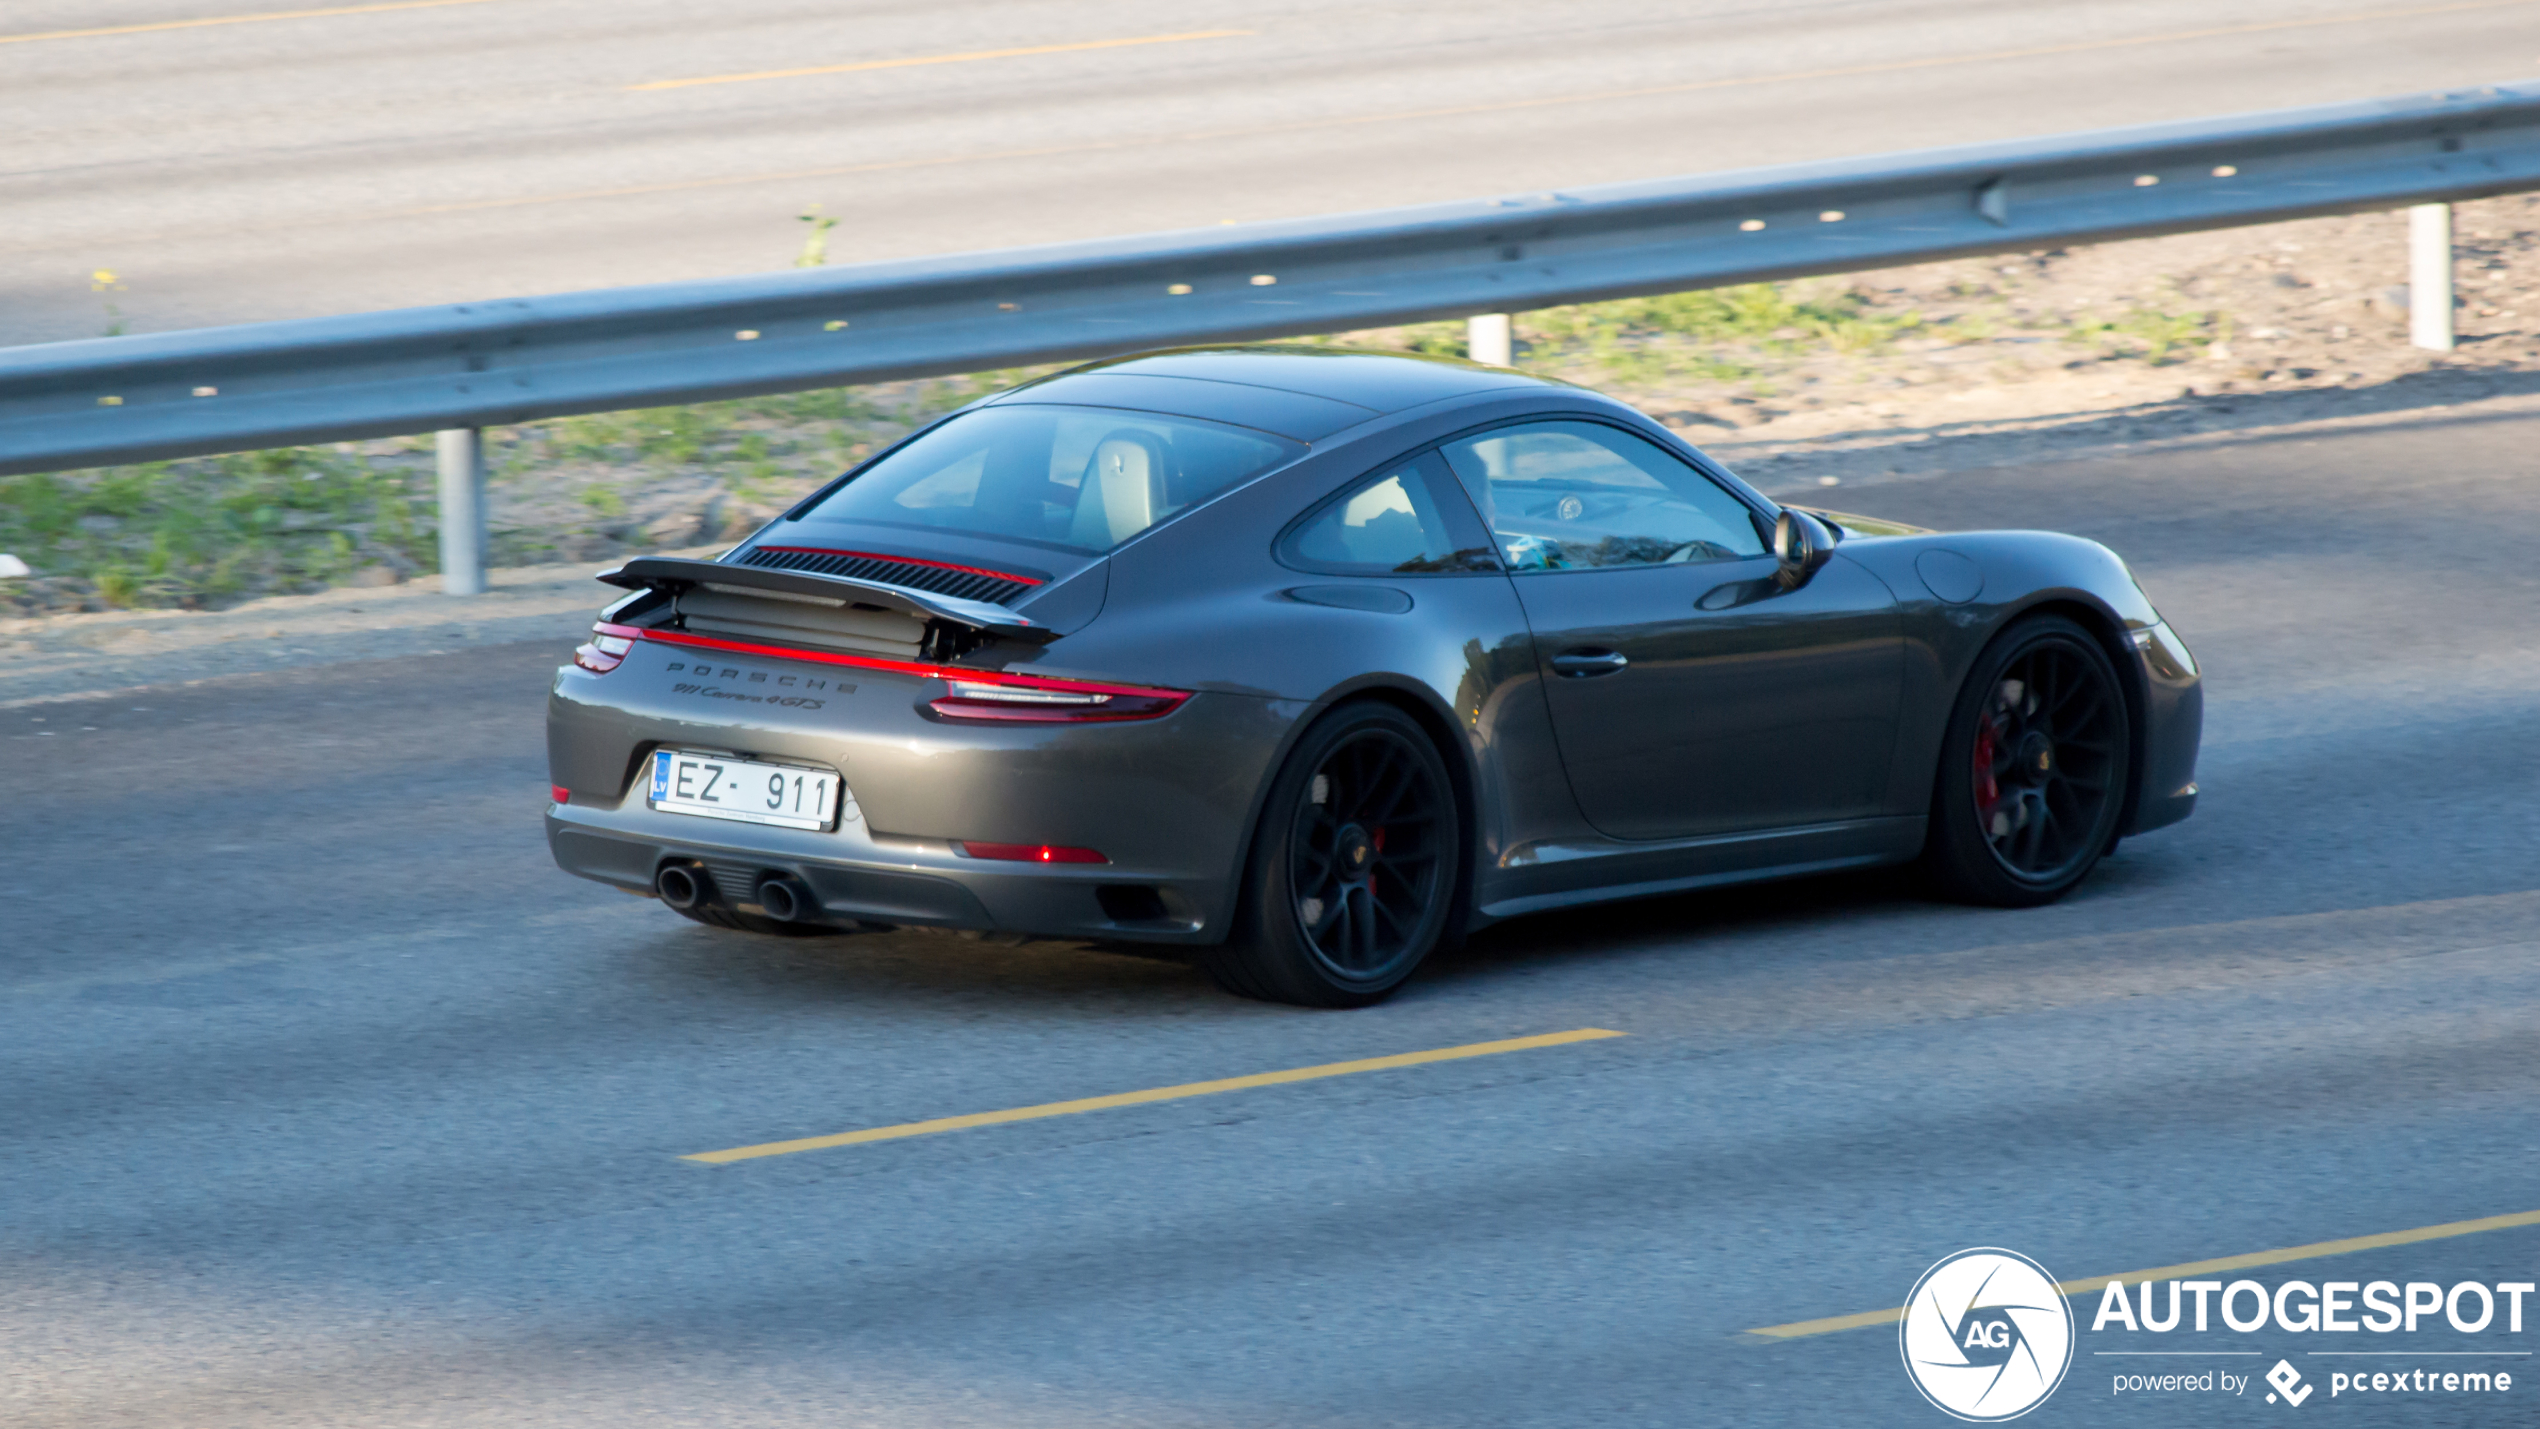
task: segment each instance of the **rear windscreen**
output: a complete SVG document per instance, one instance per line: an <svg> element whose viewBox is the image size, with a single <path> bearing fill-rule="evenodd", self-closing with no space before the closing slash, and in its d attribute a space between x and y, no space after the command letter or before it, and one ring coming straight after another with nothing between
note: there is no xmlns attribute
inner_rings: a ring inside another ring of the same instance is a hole
<svg viewBox="0 0 2540 1429"><path fill-rule="evenodd" d="M1013 405L987 407L957 416L878 460L818 504L804 519L850 521L1030 540L1100 553L1197 502L1302 450L1301 446L1265 435L1186 419L1082 407Z"/></svg>

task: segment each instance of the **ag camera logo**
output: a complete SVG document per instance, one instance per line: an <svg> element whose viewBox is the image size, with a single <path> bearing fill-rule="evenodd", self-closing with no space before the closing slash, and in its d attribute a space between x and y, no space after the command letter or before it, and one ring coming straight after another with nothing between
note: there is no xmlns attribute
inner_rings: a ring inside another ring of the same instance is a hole
<svg viewBox="0 0 2540 1429"><path fill-rule="evenodd" d="M2032 1259L2004 1249L1986 1247L1959 1251L1928 1268L1912 1288L1900 1326L1900 1349L1909 1378L1934 1406L1963 1421L1996 1422L2018 1418L2045 1401L2061 1383L2074 1356L2075 1330L2071 1312L2053 1276Z"/></svg>

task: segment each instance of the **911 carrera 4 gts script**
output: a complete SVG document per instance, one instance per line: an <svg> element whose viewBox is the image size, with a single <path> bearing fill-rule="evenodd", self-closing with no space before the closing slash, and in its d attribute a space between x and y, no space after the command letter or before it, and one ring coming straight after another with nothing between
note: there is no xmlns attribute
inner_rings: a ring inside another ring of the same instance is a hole
<svg viewBox="0 0 2540 1429"><path fill-rule="evenodd" d="M714 676L717 682L685 681L673 684L672 694L810 710L822 709L829 698L853 693L855 685L821 678L682 662L671 662L665 669L675 672L685 670L699 676ZM764 687L756 690L729 687L728 680ZM810 697L809 691L826 691L824 696Z"/></svg>
<svg viewBox="0 0 2540 1429"><path fill-rule="evenodd" d="M729 689L717 685L711 686L692 683L683 683L672 686L672 694L693 695L702 698L732 700L811 710L822 708L826 701L816 697L764 695Z"/></svg>

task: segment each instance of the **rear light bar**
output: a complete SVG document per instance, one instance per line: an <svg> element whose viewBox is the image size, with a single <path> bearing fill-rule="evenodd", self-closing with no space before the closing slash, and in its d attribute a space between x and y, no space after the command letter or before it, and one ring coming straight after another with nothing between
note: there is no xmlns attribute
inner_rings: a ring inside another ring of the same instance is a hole
<svg viewBox="0 0 2540 1429"><path fill-rule="evenodd" d="M966 857L987 860L1079 864L1106 864L1110 861L1098 851L1088 848L1066 846L996 843L956 840L952 843L957 852Z"/></svg>
<svg viewBox="0 0 2540 1429"><path fill-rule="evenodd" d="M937 717L960 722L1086 723L1140 721L1167 716L1192 697L1191 691L958 668L890 659L710 637L683 631L604 624L594 626L594 642L576 653L576 663L601 674L616 667L635 640L692 648L892 672L946 681L948 692L927 705ZM586 663L584 651L606 664Z"/></svg>

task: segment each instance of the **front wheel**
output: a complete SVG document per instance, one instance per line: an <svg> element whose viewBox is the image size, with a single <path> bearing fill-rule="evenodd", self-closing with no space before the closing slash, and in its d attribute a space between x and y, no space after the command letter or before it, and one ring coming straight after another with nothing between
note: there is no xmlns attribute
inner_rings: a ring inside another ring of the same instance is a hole
<svg viewBox="0 0 2540 1429"><path fill-rule="evenodd" d="M2091 634L2069 619L2039 615L2013 625L1981 655L1954 708L1944 738L1925 849L1925 867L1945 891L1967 901L2010 907L2035 906L2056 900L2078 884L2113 845L2130 773L2130 721L2115 667Z"/></svg>
<svg viewBox="0 0 2540 1429"><path fill-rule="evenodd" d="M1308 730L1274 781L1254 841L1232 937L1208 953L1205 966L1222 985L1241 996L1319 1007L1360 1007L1382 999L1406 980L1437 943L1449 920L1462 834L1446 766L1419 723L1391 705L1343 705Z"/></svg>

